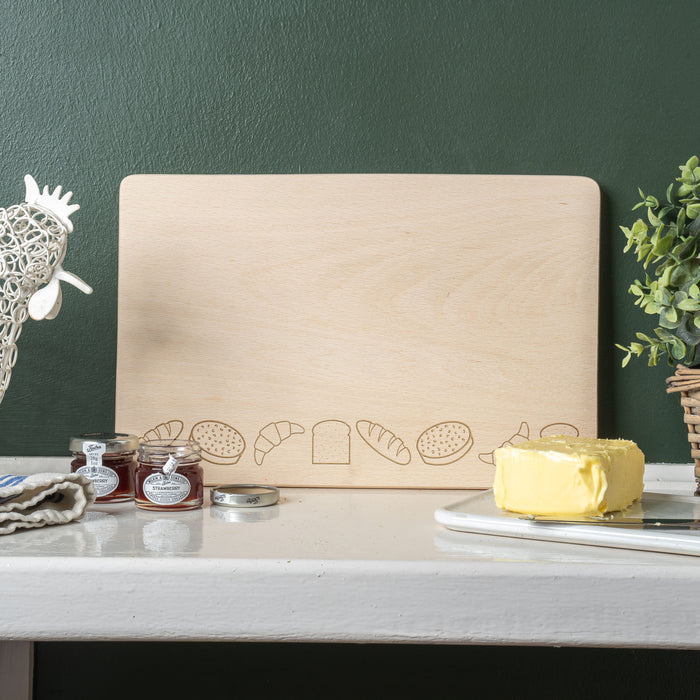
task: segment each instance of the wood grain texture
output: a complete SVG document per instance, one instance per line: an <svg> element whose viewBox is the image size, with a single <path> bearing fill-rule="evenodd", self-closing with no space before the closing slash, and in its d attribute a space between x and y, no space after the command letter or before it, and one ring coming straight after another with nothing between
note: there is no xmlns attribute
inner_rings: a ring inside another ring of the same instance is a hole
<svg viewBox="0 0 700 700"><path fill-rule="evenodd" d="M277 485L466 488L492 485L491 451L506 441L563 431L596 435L599 189L590 178L553 176L373 175L134 175L123 180L120 193L120 244L116 410L116 429L142 435L162 422L183 421L183 436L202 421L214 421L205 469L207 483L252 481Z"/></svg>
<svg viewBox="0 0 700 700"><path fill-rule="evenodd" d="M31 641L0 640L0 679L2 679L2 688L0 696L9 700L32 700L33 694L34 646Z"/></svg>

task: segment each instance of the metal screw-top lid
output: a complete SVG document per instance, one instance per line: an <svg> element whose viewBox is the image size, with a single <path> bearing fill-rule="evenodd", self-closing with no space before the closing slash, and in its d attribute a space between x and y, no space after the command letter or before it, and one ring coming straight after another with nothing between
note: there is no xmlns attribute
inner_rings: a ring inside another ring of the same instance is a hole
<svg viewBox="0 0 700 700"><path fill-rule="evenodd" d="M105 445L105 453L110 454L135 451L139 449L139 440L137 436L131 434L119 433L100 432L98 433L87 433L72 437L69 443L69 448L71 452L83 452L83 447L84 443L100 443Z"/></svg>
<svg viewBox="0 0 700 700"><path fill-rule="evenodd" d="M209 494L213 505L237 508L251 508L274 505L279 501L279 489L273 486L253 484L234 484L214 487Z"/></svg>

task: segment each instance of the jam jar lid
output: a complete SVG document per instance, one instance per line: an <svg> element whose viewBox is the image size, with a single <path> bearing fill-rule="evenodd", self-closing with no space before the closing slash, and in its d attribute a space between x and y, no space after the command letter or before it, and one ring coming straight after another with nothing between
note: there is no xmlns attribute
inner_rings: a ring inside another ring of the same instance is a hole
<svg viewBox="0 0 700 700"><path fill-rule="evenodd" d="M157 463L162 461L165 462L171 457L184 461L199 461L201 458L201 447L197 441L190 439L174 439L166 438L142 441L139 448L139 460L154 461Z"/></svg>
<svg viewBox="0 0 700 700"><path fill-rule="evenodd" d="M69 444L70 451L75 452L83 452L83 443L90 442L104 443L105 447L105 453L111 454L136 451L139 447L139 440L137 436L125 433L105 432L97 432L95 433L85 433L71 438Z"/></svg>

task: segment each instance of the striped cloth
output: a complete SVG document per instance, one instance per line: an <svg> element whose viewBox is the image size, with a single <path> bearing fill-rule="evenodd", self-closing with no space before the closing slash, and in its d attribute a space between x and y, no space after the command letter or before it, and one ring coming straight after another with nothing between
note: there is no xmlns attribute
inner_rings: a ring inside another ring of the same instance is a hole
<svg viewBox="0 0 700 700"><path fill-rule="evenodd" d="M81 475L51 472L26 475L0 475L0 535L11 533L18 529L34 528L46 525L67 523L79 519L84 513L87 507L95 501L95 493L92 481Z"/></svg>

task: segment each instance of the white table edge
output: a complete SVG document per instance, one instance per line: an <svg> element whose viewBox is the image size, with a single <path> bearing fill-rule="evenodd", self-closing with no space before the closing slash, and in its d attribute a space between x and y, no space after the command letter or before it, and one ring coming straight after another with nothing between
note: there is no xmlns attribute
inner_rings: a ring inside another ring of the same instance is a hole
<svg viewBox="0 0 700 700"><path fill-rule="evenodd" d="M700 648L700 635L691 606L700 582L700 567L683 566L670 577L667 563L654 564L653 555L642 567L515 561L476 561L453 559L440 561L336 559L236 559L156 557L145 564L143 559L72 557L0 557L0 588L6 601L25 601L10 611L6 605L0 639L18 641L122 640L281 641L320 642L473 644L685 648ZM692 465L648 465L647 482L654 482L658 473L686 485L692 478ZM234 582L236 595L216 594Z"/></svg>

